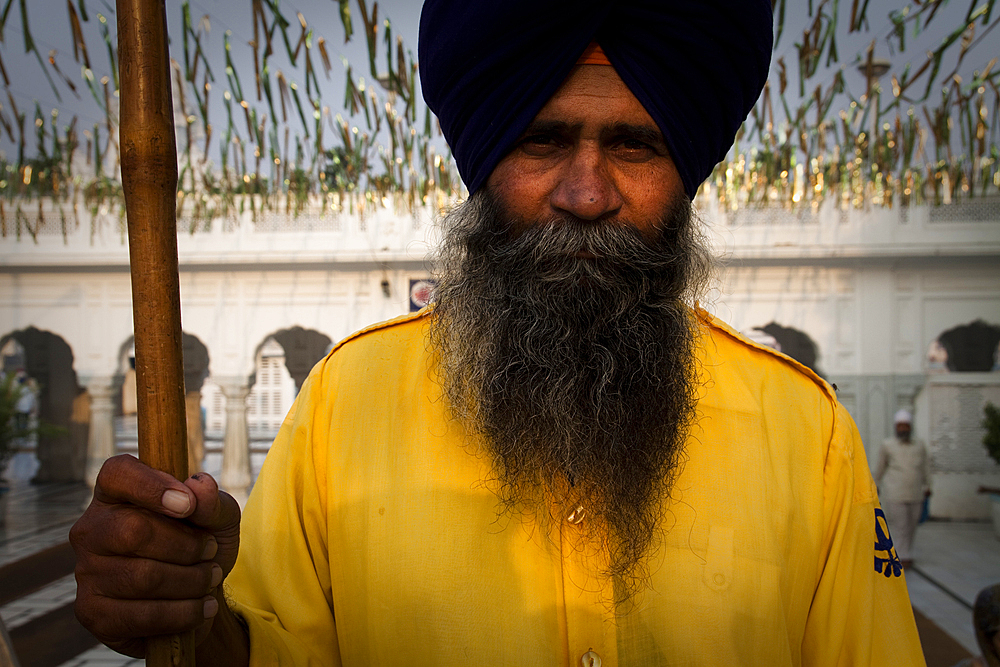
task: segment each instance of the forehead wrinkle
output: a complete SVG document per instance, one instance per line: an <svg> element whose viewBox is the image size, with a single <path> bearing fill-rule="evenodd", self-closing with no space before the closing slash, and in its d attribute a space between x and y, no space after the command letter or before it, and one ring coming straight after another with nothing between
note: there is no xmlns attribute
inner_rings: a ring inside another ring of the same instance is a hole
<svg viewBox="0 0 1000 667"><path fill-rule="evenodd" d="M600 134L602 139L608 139L621 136L637 139L652 144L659 144L664 143L664 138L658 126L654 123L634 123L622 121L611 121L600 126ZM540 118L536 118L524 131L523 135L552 133L567 135L577 135L584 129L584 122L572 122L563 120Z"/></svg>
<svg viewBox="0 0 1000 667"><path fill-rule="evenodd" d="M579 122L572 122L550 118L535 118L529 125L523 134L528 135L537 133L542 134L548 133L565 134L578 134L583 128L583 123Z"/></svg>

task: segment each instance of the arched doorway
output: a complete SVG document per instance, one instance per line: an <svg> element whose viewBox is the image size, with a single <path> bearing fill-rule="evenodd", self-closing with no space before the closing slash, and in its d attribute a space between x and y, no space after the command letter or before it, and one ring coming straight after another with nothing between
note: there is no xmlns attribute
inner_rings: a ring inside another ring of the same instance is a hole
<svg viewBox="0 0 1000 667"><path fill-rule="evenodd" d="M997 369L998 365L997 352L1000 345L1000 326L989 324L980 318L967 324L955 327L944 332L932 343L928 352L928 367L933 367L942 363L949 372L989 372Z"/></svg>
<svg viewBox="0 0 1000 667"><path fill-rule="evenodd" d="M295 384L296 392L300 387L313 366L328 353L332 345L332 341L327 335L297 326L276 332L270 336L282 347L285 353L284 363Z"/></svg>
<svg viewBox="0 0 1000 667"><path fill-rule="evenodd" d="M204 421L201 406L201 391L209 372L209 356L207 348L197 337L182 331L182 351L184 368L186 413L189 456L189 468L192 473L202 469L202 461L204 457ZM115 402L115 426L116 438L127 446L135 447L137 437L136 406L136 383L134 337L129 337L119 349L119 361L116 385L120 387L118 398Z"/></svg>
<svg viewBox="0 0 1000 667"><path fill-rule="evenodd" d="M23 371L37 383L37 417L41 422L57 427L56 432L47 432L38 436L35 452L38 462L38 469L32 481L36 483L83 481L87 449L87 437L89 422L89 407L85 391L79 384L75 370L72 349L60 336L51 332L29 327L0 337L0 348L4 353L4 371L8 364L23 364ZM13 340L17 346L7 344Z"/></svg>
<svg viewBox="0 0 1000 667"><path fill-rule="evenodd" d="M287 356L283 348L272 335L258 349L256 357L256 369L251 390L247 398L247 418L249 435L252 440L271 440L275 436L297 393L297 386L287 367Z"/></svg>
<svg viewBox="0 0 1000 667"><path fill-rule="evenodd" d="M264 441L272 440L311 368L330 350L333 341L327 336L317 331L296 326L278 331L265 337L255 352L255 372L249 379L249 393L247 397L247 426L251 440ZM210 381L205 386L202 403L206 416L205 420L207 437L211 439L222 439L226 423L225 398L217 385Z"/></svg>
<svg viewBox="0 0 1000 667"><path fill-rule="evenodd" d="M255 351L255 372L249 377L213 377L206 383L202 403L206 410L207 435L211 438L222 437L222 452L220 484L242 503L252 480L252 470L258 468L309 370L330 347L330 339L322 334L297 327L266 336ZM205 469L214 470L213 463L206 461Z"/></svg>
<svg viewBox="0 0 1000 667"><path fill-rule="evenodd" d="M26 357L24 347L12 337L7 339L0 351L1 364L0 371L5 382L10 382L16 402L11 406L15 413L10 417L19 431L38 428L38 416L37 403L38 385L36 380L26 373ZM34 477L38 469L38 460L35 453L37 442L37 433L32 432L28 435L15 439L12 444L15 449L5 468L0 470L0 479L15 482L27 481Z"/></svg>
<svg viewBox="0 0 1000 667"><path fill-rule="evenodd" d="M982 443L985 403L1000 404L1000 367L997 362L997 354L1000 343L1000 326L978 319L943 331L929 344L925 360L926 380L915 401L914 433L926 441L930 452L933 494L930 501L931 516L963 520L988 518L991 510L987 495L975 492L980 486L993 487L1000 485L1000 467L991 459Z"/></svg>
<svg viewBox="0 0 1000 667"><path fill-rule="evenodd" d="M258 349L256 373L251 379L252 388L248 405L250 410L257 409L258 420L269 425L272 431L261 436L268 439L273 437L307 376L316 363L328 353L332 345L331 338L317 331L297 326L277 331L267 338ZM293 383L288 385L286 378Z"/></svg>

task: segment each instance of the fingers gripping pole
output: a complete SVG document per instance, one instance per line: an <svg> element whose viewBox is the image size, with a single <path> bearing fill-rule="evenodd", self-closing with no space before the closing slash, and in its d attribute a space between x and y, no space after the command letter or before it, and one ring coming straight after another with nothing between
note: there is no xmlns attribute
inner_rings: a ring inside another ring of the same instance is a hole
<svg viewBox="0 0 1000 667"><path fill-rule="evenodd" d="M117 0L119 70L121 78L119 136L121 148L121 168L127 215L135 334L139 453L141 461L184 480L188 473L175 209L176 203L177 169L164 0ZM147 639L147 664L151 667L177 667L194 665L194 634L190 632L180 636L155 637Z"/></svg>

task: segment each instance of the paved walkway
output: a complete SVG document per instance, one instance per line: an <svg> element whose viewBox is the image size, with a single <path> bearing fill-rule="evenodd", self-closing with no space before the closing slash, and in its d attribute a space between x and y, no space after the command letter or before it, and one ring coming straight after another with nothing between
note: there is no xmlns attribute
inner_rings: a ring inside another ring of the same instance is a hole
<svg viewBox="0 0 1000 667"><path fill-rule="evenodd" d="M82 512L90 493L81 485L53 485L35 486L18 482L11 491L6 526L0 529L0 568L9 573L43 558L54 575L37 587L19 575L19 581L0 581L0 615L17 645L30 634L35 644L49 651L29 662L23 661L21 667L135 667L146 662L121 656L99 645L75 625L70 608L76 592L66 542L70 526ZM929 667L951 667L963 655L979 653L971 626L971 608L979 589L1000 581L1000 543L988 523L956 523L930 521L919 528L915 548L916 566L905 574L912 602L917 612ZM208 459L206 467L212 472L214 461ZM255 468L261 459L254 457Z"/></svg>

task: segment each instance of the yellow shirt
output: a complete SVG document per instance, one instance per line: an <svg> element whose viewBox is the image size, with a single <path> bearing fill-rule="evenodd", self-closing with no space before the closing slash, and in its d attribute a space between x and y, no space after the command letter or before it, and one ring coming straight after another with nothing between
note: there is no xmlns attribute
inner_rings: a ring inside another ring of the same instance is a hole
<svg viewBox="0 0 1000 667"><path fill-rule="evenodd" d="M650 561L651 585L634 610L617 619L605 601L611 593L572 543L571 527L553 539L541 536L522 518L498 518L496 497L483 483L490 466L486 456L477 455L460 425L448 418L429 352L426 314L405 317L361 332L335 348L311 373L268 456L245 510L240 558L227 581L235 607L249 625L253 665L417 665L578 666L588 650L600 657L602 666L924 665L904 581L894 560L857 429L826 383L790 359L750 343L701 311L704 330L698 355L705 383L684 466L673 488L662 546Z"/></svg>

